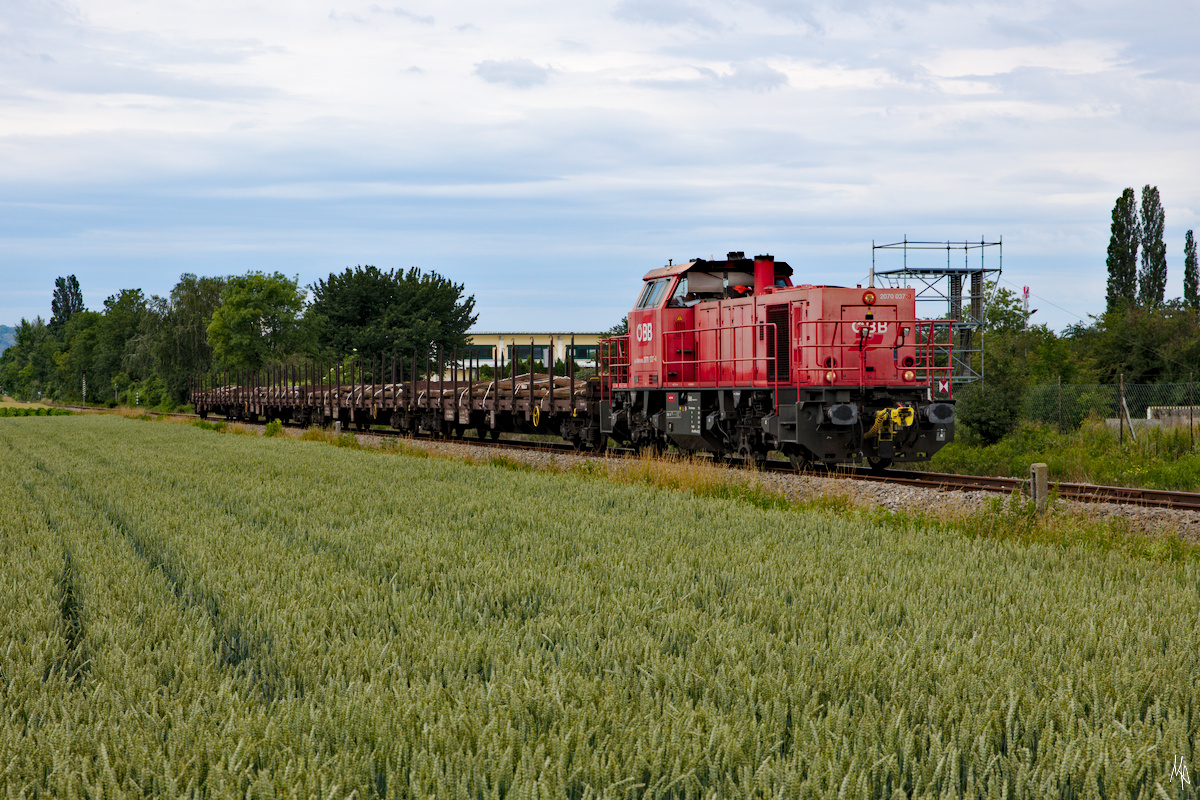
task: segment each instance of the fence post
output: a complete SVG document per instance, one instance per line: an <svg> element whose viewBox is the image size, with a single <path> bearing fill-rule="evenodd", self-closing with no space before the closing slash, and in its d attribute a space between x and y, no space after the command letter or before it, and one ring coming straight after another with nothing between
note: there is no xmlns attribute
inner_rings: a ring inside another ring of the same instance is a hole
<svg viewBox="0 0 1200 800"><path fill-rule="evenodd" d="M1117 412L1119 423L1119 442L1123 446L1124 436L1124 408L1125 404L1124 397L1124 377L1122 372L1119 377L1119 399Z"/></svg>

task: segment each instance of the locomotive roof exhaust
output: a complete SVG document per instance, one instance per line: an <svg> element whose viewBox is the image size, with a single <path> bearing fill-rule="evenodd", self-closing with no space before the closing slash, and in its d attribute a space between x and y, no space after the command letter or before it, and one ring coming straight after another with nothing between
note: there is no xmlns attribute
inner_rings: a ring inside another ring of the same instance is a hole
<svg viewBox="0 0 1200 800"><path fill-rule="evenodd" d="M770 255L757 255L754 259L755 296L770 293L775 288L776 280L775 264L774 257Z"/></svg>

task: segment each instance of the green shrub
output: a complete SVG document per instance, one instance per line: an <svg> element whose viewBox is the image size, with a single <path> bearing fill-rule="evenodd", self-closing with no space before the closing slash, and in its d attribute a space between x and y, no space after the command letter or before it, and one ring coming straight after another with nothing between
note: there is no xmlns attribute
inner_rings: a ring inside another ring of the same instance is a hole
<svg viewBox="0 0 1200 800"><path fill-rule="evenodd" d="M264 428L263 436L268 438L280 436L283 432L283 425L280 419L274 419L267 423Z"/></svg>

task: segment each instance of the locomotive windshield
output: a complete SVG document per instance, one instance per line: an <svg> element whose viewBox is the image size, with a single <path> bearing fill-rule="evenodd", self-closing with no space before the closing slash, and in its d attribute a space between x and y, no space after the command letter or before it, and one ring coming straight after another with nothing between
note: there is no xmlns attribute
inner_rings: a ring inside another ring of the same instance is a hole
<svg viewBox="0 0 1200 800"><path fill-rule="evenodd" d="M638 309L653 308L658 306L662 300L670 283L673 278L661 278L650 282L646 286L635 308Z"/></svg>

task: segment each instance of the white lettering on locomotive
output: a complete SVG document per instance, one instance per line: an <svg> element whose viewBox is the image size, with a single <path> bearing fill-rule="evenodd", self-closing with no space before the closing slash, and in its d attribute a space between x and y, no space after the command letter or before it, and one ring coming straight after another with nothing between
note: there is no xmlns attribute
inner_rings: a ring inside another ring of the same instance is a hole
<svg viewBox="0 0 1200 800"><path fill-rule="evenodd" d="M637 325L635 331L636 341L640 343L648 342L652 341L653 335L651 321Z"/></svg>
<svg viewBox="0 0 1200 800"><path fill-rule="evenodd" d="M872 335L881 335L887 332L889 328L889 323L884 321L874 321L870 322L860 321L855 321L852 325L852 331L857 334L865 327Z"/></svg>

